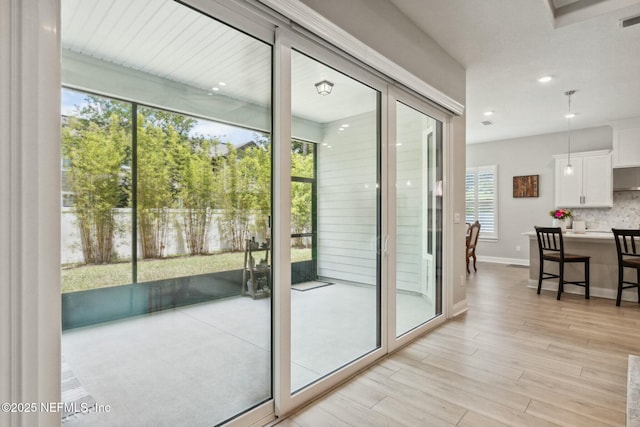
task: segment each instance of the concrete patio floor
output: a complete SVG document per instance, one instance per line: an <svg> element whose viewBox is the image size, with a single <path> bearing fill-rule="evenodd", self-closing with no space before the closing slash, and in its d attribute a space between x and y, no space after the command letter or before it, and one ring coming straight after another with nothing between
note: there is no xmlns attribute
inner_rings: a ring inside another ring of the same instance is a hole
<svg viewBox="0 0 640 427"><path fill-rule="evenodd" d="M65 331L62 335L63 357L81 387L100 405L110 405L110 412L94 412L69 416L63 425L118 426L144 425L165 426L209 426L217 424L271 397L271 299L253 300L247 297L233 297L112 322ZM292 389L297 390L374 349L376 345L376 293L374 287L337 283L332 285L306 291L292 291ZM417 295L399 294L399 330L407 330L433 316L434 308L427 298Z"/></svg>

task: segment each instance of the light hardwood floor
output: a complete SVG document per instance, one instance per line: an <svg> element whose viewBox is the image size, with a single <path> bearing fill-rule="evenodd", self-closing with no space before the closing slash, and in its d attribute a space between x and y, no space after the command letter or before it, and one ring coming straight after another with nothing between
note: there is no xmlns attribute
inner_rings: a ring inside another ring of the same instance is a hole
<svg viewBox="0 0 640 427"><path fill-rule="evenodd" d="M279 423L278 427L331 426L527 426L618 426L625 425L627 354L640 354L640 305L626 301L618 308L613 300L594 298L585 301L583 295L563 294L562 301L556 301L555 292L545 291L540 295L526 286L528 269L482 262L468 280L468 312L450 321L376 364L347 383Z"/></svg>

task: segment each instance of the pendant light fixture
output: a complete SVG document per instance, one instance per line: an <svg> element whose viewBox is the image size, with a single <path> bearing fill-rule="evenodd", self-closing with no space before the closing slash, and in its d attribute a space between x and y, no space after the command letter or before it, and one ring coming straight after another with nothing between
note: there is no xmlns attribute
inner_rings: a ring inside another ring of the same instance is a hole
<svg viewBox="0 0 640 427"><path fill-rule="evenodd" d="M571 164L571 120L575 115L571 111L571 95L575 94L576 90L571 90L564 93L568 98L568 114L565 116L568 120L568 132L567 130L568 138L568 157L567 164L564 168L563 173L566 177L567 176L573 175L574 171L573 167Z"/></svg>

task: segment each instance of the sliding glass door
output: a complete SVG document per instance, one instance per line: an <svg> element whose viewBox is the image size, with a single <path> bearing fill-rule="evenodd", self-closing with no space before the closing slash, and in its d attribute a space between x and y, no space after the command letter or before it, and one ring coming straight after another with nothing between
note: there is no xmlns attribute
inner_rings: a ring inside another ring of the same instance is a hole
<svg viewBox="0 0 640 427"><path fill-rule="evenodd" d="M271 221L272 47L268 40L259 40L176 1L62 0L62 198L62 399L66 407L62 421L82 425L215 425L272 399Z"/></svg>
<svg viewBox="0 0 640 427"><path fill-rule="evenodd" d="M232 420L248 426L275 413L284 413L338 384L442 319L443 215L443 124L448 116L396 87L396 83L291 27L273 24L279 19L248 2L195 1L62 0L62 150L61 154L63 402L68 405L110 406L110 411L65 412L64 420L86 425L213 425ZM206 14L184 4L197 4Z"/></svg>
<svg viewBox="0 0 640 427"><path fill-rule="evenodd" d="M392 149L395 153L395 282L395 336L399 337L427 322L442 313L442 197L443 193L442 180L442 122L403 102L395 99L395 145Z"/></svg>
<svg viewBox="0 0 640 427"><path fill-rule="evenodd" d="M292 166L298 170L305 157L310 169L308 173L292 171L298 176L292 177L292 233L296 233L303 206L310 209L307 223L311 235L293 234L298 240L308 238L312 248L307 275L292 275L291 300L291 392L296 391L380 347L380 213L380 171L379 92L374 89L299 52L293 50L291 59L292 77L291 114L293 138L313 142L313 147L305 148L298 144L299 149L292 154Z"/></svg>

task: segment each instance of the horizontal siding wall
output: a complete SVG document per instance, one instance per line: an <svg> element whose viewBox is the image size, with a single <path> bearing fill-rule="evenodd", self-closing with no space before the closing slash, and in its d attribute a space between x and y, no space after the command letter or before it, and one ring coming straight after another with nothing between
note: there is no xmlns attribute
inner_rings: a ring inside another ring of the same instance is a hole
<svg viewBox="0 0 640 427"><path fill-rule="evenodd" d="M396 182L397 200L397 247L396 286L398 290L417 292L422 292L422 275L422 238L424 230L423 221L423 210L426 206L427 193L424 188L423 177L423 151L427 148L422 138L423 123L415 120L409 120L407 116L399 114L397 123L396 154L397 162Z"/></svg>
<svg viewBox="0 0 640 427"><path fill-rule="evenodd" d="M374 112L339 121L325 125L325 136L318 146L318 276L338 281L343 280L372 285L376 283L376 254L377 240L376 215L376 124ZM424 187L426 170L422 170L426 147L421 134L425 124L414 121L399 122L398 142L403 144L397 147L397 215L397 289L404 291L424 293L422 266L424 222L423 211L427 205L427 192ZM339 126L348 122L350 127L338 133Z"/></svg>
<svg viewBox="0 0 640 427"><path fill-rule="evenodd" d="M317 206L318 258L318 276L338 281L342 280L372 285L376 285L376 270L377 226L376 222L377 148L377 133L376 112L372 112L326 124L324 138L318 146L318 202ZM338 133L341 124L349 124L348 128Z"/></svg>

